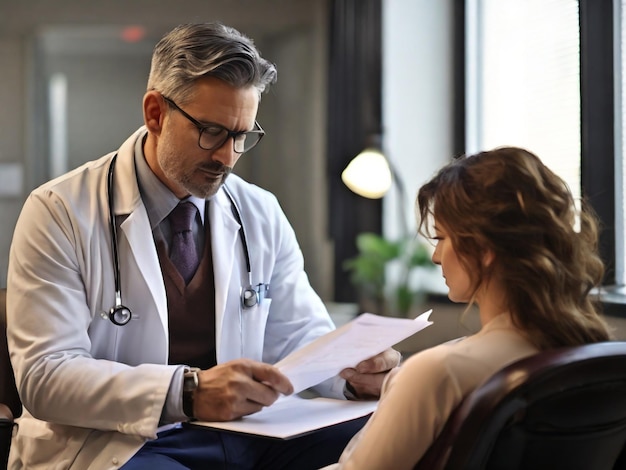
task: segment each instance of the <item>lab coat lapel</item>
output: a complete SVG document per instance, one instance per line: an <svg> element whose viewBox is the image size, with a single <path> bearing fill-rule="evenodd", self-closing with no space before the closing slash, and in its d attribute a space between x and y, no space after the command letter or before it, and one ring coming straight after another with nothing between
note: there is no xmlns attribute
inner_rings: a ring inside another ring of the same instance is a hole
<svg viewBox="0 0 626 470"><path fill-rule="evenodd" d="M120 227L126 237L130 246L131 252L136 264L145 280L151 294L160 318L164 328L167 332L168 325L167 318L167 300L160 266L155 246L151 236L151 228L145 207L141 205L127 217ZM150 238L146 241L146 234L149 234Z"/></svg>
<svg viewBox="0 0 626 470"><path fill-rule="evenodd" d="M239 315L230 315L226 318L226 312L237 312L239 307L239 292L241 285L241 271L236 263L239 257L234 254L239 252L237 248L240 225L233 216L231 202L222 188L211 200L209 211L215 285L216 339L217 362L223 362L239 356L241 349L241 339L237 333L241 328Z"/></svg>
<svg viewBox="0 0 626 470"><path fill-rule="evenodd" d="M167 300L157 253L155 245L152 239L152 232L147 212L140 196L134 162L134 148L137 138L141 138L146 129L142 128L125 142L119 149L115 170L115 188L114 211L116 216L127 216L119 227L118 236L120 247L120 264L134 262L144 278L152 296L152 300L161 320L164 330L167 331ZM128 241L131 257L127 259L121 259L123 239ZM130 289L130 295L133 295L134 290ZM142 299L144 305L147 299Z"/></svg>

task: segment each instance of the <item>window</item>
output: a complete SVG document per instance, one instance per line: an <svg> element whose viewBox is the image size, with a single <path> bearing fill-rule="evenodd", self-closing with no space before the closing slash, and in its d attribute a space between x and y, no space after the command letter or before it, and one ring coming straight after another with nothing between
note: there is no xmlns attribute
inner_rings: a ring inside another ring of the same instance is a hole
<svg viewBox="0 0 626 470"><path fill-rule="evenodd" d="M464 47L465 139L466 151L470 153L503 145L521 146L537 154L554 171L567 181L575 197L582 195L589 201L601 219L600 251L607 267L605 299L608 304L620 306L618 312L626 305L626 249L624 240L626 227L626 105L621 92L626 89L626 0L463 0L465 39Z"/></svg>
<svg viewBox="0 0 626 470"><path fill-rule="evenodd" d="M523 147L538 155L544 163L567 182L575 198L581 195L580 160L581 151L580 110L580 71L578 2L574 0L474 0L467 3L466 17L467 45L466 67L467 85L467 152L472 153L504 145Z"/></svg>

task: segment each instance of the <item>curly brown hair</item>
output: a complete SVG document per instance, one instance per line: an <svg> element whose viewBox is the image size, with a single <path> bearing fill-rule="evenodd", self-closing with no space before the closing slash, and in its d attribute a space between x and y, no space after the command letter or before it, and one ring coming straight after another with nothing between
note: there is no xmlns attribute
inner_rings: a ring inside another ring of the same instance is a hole
<svg viewBox="0 0 626 470"><path fill-rule="evenodd" d="M432 237L434 217L445 229L460 260L470 275L474 292L493 276L497 276L505 288L509 310L514 321L540 349L610 340L609 328L599 313L599 302L589 292L601 283L604 273L604 265L598 254L598 224L594 211L583 201L581 210L577 210L573 197L566 183L543 164L537 156L521 148L504 147L457 158L444 167L427 183L420 188L417 199L420 234ZM483 254L488 250L495 254L495 262L486 268L482 262Z"/></svg>

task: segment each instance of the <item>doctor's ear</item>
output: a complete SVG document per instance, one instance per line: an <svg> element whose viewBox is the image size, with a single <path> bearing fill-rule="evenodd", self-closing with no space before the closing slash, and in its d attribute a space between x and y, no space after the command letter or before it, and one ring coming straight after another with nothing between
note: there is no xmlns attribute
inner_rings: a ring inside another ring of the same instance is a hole
<svg viewBox="0 0 626 470"><path fill-rule="evenodd" d="M144 123L149 131L154 134L159 135L163 126L163 122L166 112L167 104L159 92L152 90L144 94L143 103L143 107Z"/></svg>

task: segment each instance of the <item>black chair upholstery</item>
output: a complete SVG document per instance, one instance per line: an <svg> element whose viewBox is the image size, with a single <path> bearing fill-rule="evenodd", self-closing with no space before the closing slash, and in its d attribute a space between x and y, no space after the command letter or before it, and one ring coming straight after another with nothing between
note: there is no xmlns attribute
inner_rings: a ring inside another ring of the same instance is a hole
<svg viewBox="0 0 626 470"><path fill-rule="evenodd" d="M451 415L442 432L417 465L414 470L542 470L595 470L626 469L626 342L614 341L547 351L519 361L501 370L468 396Z"/></svg>
<svg viewBox="0 0 626 470"><path fill-rule="evenodd" d="M0 339L0 468L6 468L14 423L14 418L20 417L22 410L22 406L17 391L12 368L9 358L6 335L6 289L0 289L0 326L1 330Z"/></svg>

